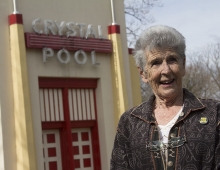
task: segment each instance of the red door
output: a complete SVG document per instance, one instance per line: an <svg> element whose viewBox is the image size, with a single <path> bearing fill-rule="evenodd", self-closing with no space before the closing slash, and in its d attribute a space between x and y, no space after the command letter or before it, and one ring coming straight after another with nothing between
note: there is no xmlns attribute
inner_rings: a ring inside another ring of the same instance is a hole
<svg viewBox="0 0 220 170"><path fill-rule="evenodd" d="M40 105L42 125L44 167L45 170L68 170L72 169L77 170L101 170L100 154L98 132L96 108L95 91L97 84L97 79L85 79L63 78L39 78L39 87Z"/></svg>

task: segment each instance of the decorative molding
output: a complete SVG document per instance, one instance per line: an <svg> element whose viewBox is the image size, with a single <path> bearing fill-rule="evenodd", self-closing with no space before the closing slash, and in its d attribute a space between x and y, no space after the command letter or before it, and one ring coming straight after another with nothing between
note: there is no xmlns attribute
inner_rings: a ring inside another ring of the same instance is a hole
<svg viewBox="0 0 220 170"><path fill-rule="evenodd" d="M39 77L39 87L42 88L62 88L66 87L71 88L81 88L79 89L86 88L95 89L97 86L97 79L95 78L85 78L87 79L79 78L53 78L43 77Z"/></svg>
<svg viewBox="0 0 220 170"><path fill-rule="evenodd" d="M16 24L23 24L22 14L13 14L9 15L9 25Z"/></svg>
<svg viewBox="0 0 220 170"><path fill-rule="evenodd" d="M52 122L48 122L44 121L46 122L42 122L42 128L43 130L48 129L60 129L65 127L65 123L60 121Z"/></svg>
<svg viewBox="0 0 220 170"><path fill-rule="evenodd" d="M106 39L90 38L87 39L79 37L69 37L54 35L39 34L33 33L25 33L26 47L29 48L42 49L45 47L59 50L63 48L64 48L71 51L75 51L82 50L88 52L90 52L94 50L97 52L104 53L112 53L112 44L111 40Z"/></svg>
<svg viewBox="0 0 220 170"><path fill-rule="evenodd" d="M108 34L116 34L114 33L119 34L120 34L120 26L118 25L111 25L109 26L108 27Z"/></svg>

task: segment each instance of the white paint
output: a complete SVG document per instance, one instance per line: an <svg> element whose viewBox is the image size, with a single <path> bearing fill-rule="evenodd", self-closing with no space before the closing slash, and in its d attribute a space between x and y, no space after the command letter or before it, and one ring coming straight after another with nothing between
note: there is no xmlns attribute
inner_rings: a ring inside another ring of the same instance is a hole
<svg viewBox="0 0 220 170"><path fill-rule="evenodd" d="M58 95L59 101L59 105L60 113L59 111L60 115L60 121L63 121L64 120L64 116L63 105L63 100L62 93L62 89L58 89Z"/></svg>
<svg viewBox="0 0 220 170"><path fill-rule="evenodd" d="M49 89L49 99L50 113L51 121L55 121L55 117L54 106L54 102L53 98L54 100L53 93L53 89Z"/></svg>
<svg viewBox="0 0 220 170"><path fill-rule="evenodd" d="M76 90L77 94L77 104L78 112L79 120L80 120L84 119L82 117L82 113L81 115L82 112L81 105L82 107L81 102L81 98L80 89L78 89Z"/></svg>
<svg viewBox="0 0 220 170"><path fill-rule="evenodd" d="M86 53L82 50L77 51L74 55L74 58L77 63L81 65L85 64L87 61L87 57ZM81 61L79 58L80 53L83 58Z"/></svg>
<svg viewBox="0 0 220 170"><path fill-rule="evenodd" d="M59 107L58 102L58 96L57 89L53 89L54 93L53 96L54 94L54 99L55 113L56 121L59 121L59 112L58 107L59 109L58 105Z"/></svg>
<svg viewBox="0 0 220 170"><path fill-rule="evenodd" d="M62 121L64 120L63 109L62 90L63 89L40 89L39 92L40 107L41 117L41 121Z"/></svg>
<svg viewBox="0 0 220 170"><path fill-rule="evenodd" d="M93 89L69 89L68 92L69 105L70 119L71 121L82 120L94 120L96 119L95 114L94 98Z"/></svg>
<svg viewBox="0 0 220 170"><path fill-rule="evenodd" d="M37 26L38 25L36 24L41 22L41 20L42 19L38 18L32 21L32 29L33 29L35 33L40 34L44 33L43 32L43 30L38 30Z"/></svg>
<svg viewBox="0 0 220 170"><path fill-rule="evenodd" d="M53 56L54 54L54 53L53 49L49 48L44 48L42 49L43 55L43 62L47 62L47 58L49 58Z"/></svg>
<svg viewBox="0 0 220 170"><path fill-rule="evenodd" d="M53 21L51 20L44 20L44 33L48 35L50 31L53 35L54 35L58 34L56 33L54 27L55 29L55 25Z"/></svg>
<svg viewBox="0 0 220 170"><path fill-rule="evenodd" d="M74 107L74 116L75 120L78 120L77 108L77 104L76 91L75 89L72 89L73 101L74 99L73 103Z"/></svg>
<svg viewBox="0 0 220 170"><path fill-rule="evenodd" d="M32 20L32 28L35 33L39 34L43 34L43 33L48 35L50 33L54 34L52 35L57 35L57 34L61 36L65 34L67 37L72 36L76 36L78 35L83 38L85 37L87 38L90 36L97 38L103 39L104 37L102 33L102 29L101 25L98 25L98 36L96 36L95 32L92 26L92 24L89 24L86 30L86 34L85 31L86 23L80 23L70 22L66 23L65 21L61 21L60 24L59 24L57 20L53 21L54 20L45 20L43 21L43 25L44 31L41 29L40 28L42 25L41 21L43 20L39 18ZM67 30L65 33L64 30Z"/></svg>
<svg viewBox="0 0 220 170"><path fill-rule="evenodd" d="M44 100L43 89L39 89L40 105L41 119L43 121L45 121L46 120L45 115L45 113L44 108L45 108L44 104Z"/></svg>
<svg viewBox="0 0 220 170"><path fill-rule="evenodd" d="M65 24L65 23L63 20L60 24L60 26L57 21L54 21L54 22L58 29L58 35L62 36L63 35L63 31Z"/></svg>
<svg viewBox="0 0 220 170"><path fill-rule="evenodd" d="M89 36L93 36L95 39L95 35L91 24L89 25L88 26L85 38L87 39Z"/></svg>
<svg viewBox="0 0 220 170"><path fill-rule="evenodd" d="M72 102L73 104L72 97L73 99L72 92L71 91L73 90L69 89L68 90L68 95L69 109L70 119L71 121L74 120L73 115L74 111L73 113L73 105Z"/></svg>
<svg viewBox="0 0 220 170"><path fill-rule="evenodd" d="M71 55L69 51L65 49L62 49L58 51L57 56L58 60L62 63L64 64L68 64L69 63L71 59ZM79 50L74 53L74 58L75 62L81 65L83 65L87 63L87 59L88 57L86 53L83 50ZM48 60L46 59L51 58L54 56L54 50L50 48L44 48L42 49L43 61L44 63L48 61ZM92 65L100 65L100 63L96 62L96 55L95 51L91 51L91 57ZM65 55L66 59L63 59L62 55Z"/></svg>
<svg viewBox="0 0 220 170"><path fill-rule="evenodd" d="M61 49L63 50L59 50L57 54L57 57L60 62L64 64L70 63L69 62L71 58L70 53L65 49ZM63 52L64 53L66 54L66 59L65 61L62 57Z"/></svg>
<svg viewBox="0 0 220 170"><path fill-rule="evenodd" d="M96 55L95 50L91 52L91 57L93 66L94 65L100 65L100 63L97 63L96 60Z"/></svg>
<svg viewBox="0 0 220 170"><path fill-rule="evenodd" d="M76 24L73 22L68 22L66 25L66 26L69 31L66 33L67 37L72 36L76 36L77 34L77 32L74 27Z"/></svg>

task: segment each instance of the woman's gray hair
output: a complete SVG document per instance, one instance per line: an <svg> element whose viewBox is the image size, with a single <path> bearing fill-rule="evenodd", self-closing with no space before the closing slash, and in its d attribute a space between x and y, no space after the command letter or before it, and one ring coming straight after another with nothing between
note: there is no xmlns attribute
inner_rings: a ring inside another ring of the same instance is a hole
<svg viewBox="0 0 220 170"><path fill-rule="evenodd" d="M141 34L139 38L136 43L133 53L136 64L137 67L141 67L139 68L143 71L146 64L146 55L147 53L152 51L153 50L170 48L174 50L181 55L181 57L185 58L185 47L186 49L185 43L185 39L182 34L181 34L175 29L171 27L160 25L158 26L153 26L147 29L143 32Z"/></svg>

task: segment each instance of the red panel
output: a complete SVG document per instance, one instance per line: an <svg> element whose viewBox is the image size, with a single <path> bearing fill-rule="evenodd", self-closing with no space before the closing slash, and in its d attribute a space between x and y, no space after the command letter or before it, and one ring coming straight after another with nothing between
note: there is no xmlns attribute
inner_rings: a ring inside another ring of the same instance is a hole
<svg viewBox="0 0 220 170"><path fill-rule="evenodd" d="M98 126L97 121L93 128L91 128L92 145L92 147L93 158L94 170L101 170L101 165L100 150L99 139L98 130Z"/></svg>
<svg viewBox="0 0 220 170"><path fill-rule="evenodd" d="M49 170L57 170L57 162L53 161L55 162L49 162Z"/></svg>
<svg viewBox="0 0 220 170"><path fill-rule="evenodd" d="M78 133L72 133L72 141L75 142L76 141L77 143L78 139Z"/></svg>
<svg viewBox="0 0 220 170"><path fill-rule="evenodd" d="M56 148L48 148L48 157L56 157Z"/></svg>
<svg viewBox="0 0 220 170"><path fill-rule="evenodd" d="M90 146L88 145L84 145L83 147L82 145L83 154L90 154Z"/></svg>
<svg viewBox="0 0 220 170"><path fill-rule="evenodd" d="M72 142L72 135L71 128L70 117L69 110L68 93L68 88L64 88L63 91L62 95L63 99L64 116L65 123L66 129L66 137L65 142L66 140L66 144L67 156L68 154L70 158L68 158L67 163L69 167L69 169L74 169L74 166L72 157L73 153Z"/></svg>
<svg viewBox="0 0 220 170"><path fill-rule="evenodd" d="M65 88L63 87L70 88L87 88L91 88L95 89L97 86L97 79L95 78L85 78L87 79L79 78L53 78L43 77L39 77L39 87L42 88Z"/></svg>
<svg viewBox="0 0 220 170"><path fill-rule="evenodd" d="M72 121L71 123L71 127L74 128L81 128L90 127L94 127L96 121L94 120L89 120L85 121Z"/></svg>
<svg viewBox="0 0 220 170"><path fill-rule="evenodd" d="M11 14L9 17L9 25L16 24L23 24L23 22L22 15L20 14Z"/></svg>
<svg viewBox="0 0 220 170"><path fill-rule="evenodd" d="M118 25L111 25L109 26L108 27L108 34L116 34L114 33L119 34L120 34L120 26Z"/></svg>
<svg viewBox="0 0 220 170"><path fill-rule="evenodd" d="M62 129L60 129L60 141L61 147L62 163L62 169L64 170L68 170L69 168L69 164L67 160L68 159L70 158L70 155L67 154L66 149L66 139L65 141L66 137L66 129L64 128Z"/></svg>
<svg viewBox="0 0 220 170"><path fill-rule="evenodd" d="M89 136L88 132L83 132L82 131L81 136L82 141L88 141L89 140Z"/></svg>
<svg viewBox="0 0 220 170"><path fill-rule="evenodd" d="M64 122L42 122L42 129L59 129L64 127Z"/></svg>
<svg viewBox="0 0 220 170"><path fill-rule="evenodd" d="M84 167L91 167L91 159L89 158L85 159L83 159Z"/></svg>
<svg viewBox="0 0 220 170"><path fill-rule="evenodd" d="M55 143L55 135L53 134L47 134L47 143Z"/></svg>
<svg viewBox="0 0 220 170"><path fill-rule="evenodd" d="M128 48L128 52L130 55L133 54L133 50L135 49L132 48Z"/></svg>
<svg viewBox="0 0 220 170"><path fill-rule="evenodd" d="M74 160L74 168L80 168L80 161L81 160L78 159Z"/></svg>
<svg viewBox="0 0 220 170"><path fill-rule="evenodd" d="M107 53L111 53L112 51L112 44L111 40L106 39L90 38L87 39L79 37L70 37L68 38L65 36L51 35L47 35L43 34L39 35L34 33L25 33L26 47L29 48L35 48L42 49L45 47L54 49L59 50L64 48L70 51L75 51L82 50L88 52L90 52L94 50L97 52Z"/></svg>
<svg viewBox="0 0 220 170"><path fill-rule="evenodd" d="M77 146L73 146L73 151L74 155L79 155L79 147Z"/></svg>

